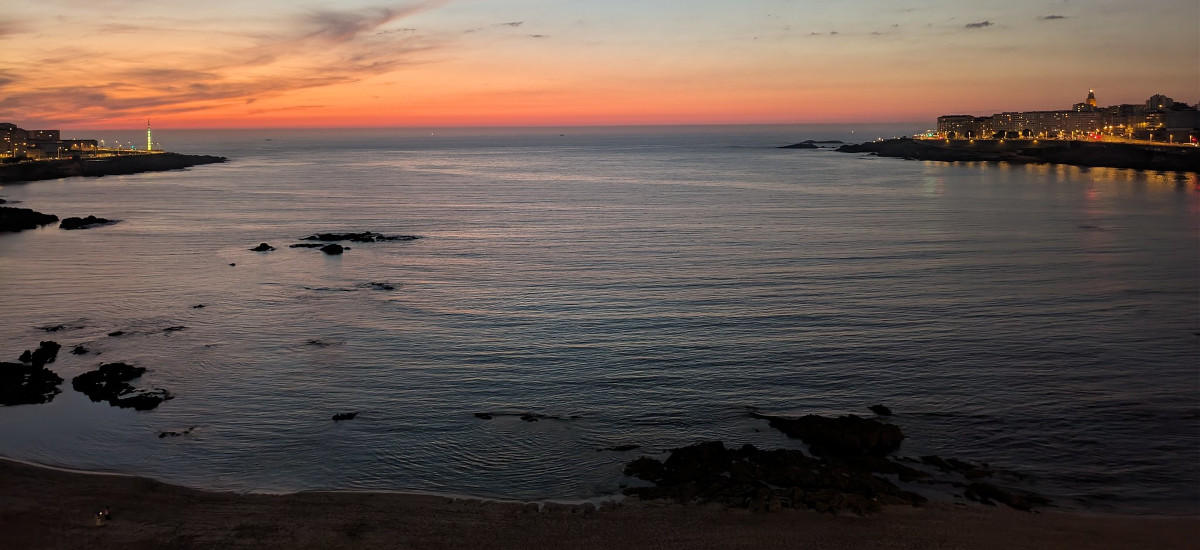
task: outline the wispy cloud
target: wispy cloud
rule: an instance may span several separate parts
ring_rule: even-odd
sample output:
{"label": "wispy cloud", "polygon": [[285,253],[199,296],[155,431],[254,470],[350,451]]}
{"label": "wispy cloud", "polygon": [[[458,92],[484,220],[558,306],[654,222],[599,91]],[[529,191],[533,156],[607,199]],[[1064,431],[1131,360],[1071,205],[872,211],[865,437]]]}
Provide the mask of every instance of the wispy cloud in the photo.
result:
{"label": "wispy cloud", "polygon": [[[387,32],[386,25],[400,19],[445,4],[446,0],[420,2],[400,7],[376,7],[358,10],[319,10],[298,14],[269,30],[224,37],[202,51],[180,51],[142,58],[121,57],[122,64],[99,63],[95,66],[116,67],[103,71],[90,70],[88,58],[65,51],[46,51],[45,59],[0,75],[0,119],[39,112],[65,121],[114,119],[131,116],[174,114],[206,110],[234,104],[245,105],[260,99],[295,91],[361,80],[416,62],[413,56],[436,46],[408,32]],[[55,72],[88,75],[90,82],[65,86]],[[121,24],[122,32],[154,34],[156,28]]]}
{"label": "wispy cloud", "polygon": [[964,26],[968,29],[972,29],[983,28],[993,26],[993,23],[987,20],[980,22],[969,23]]}
{"label": "wispy cloud", "polygon": [[1038,19],[1041,20],[1056,20],[1067,19],[1067,16],[1059,15],[1048,15],[1044,16],[1039,16]]}

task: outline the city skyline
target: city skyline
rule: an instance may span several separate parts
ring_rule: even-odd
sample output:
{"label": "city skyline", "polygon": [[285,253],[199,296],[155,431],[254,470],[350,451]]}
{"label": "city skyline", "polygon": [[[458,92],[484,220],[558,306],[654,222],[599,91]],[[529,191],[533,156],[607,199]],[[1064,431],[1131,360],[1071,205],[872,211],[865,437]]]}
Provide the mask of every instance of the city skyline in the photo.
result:
{"label": "city skyline", "polygon": [[947,113],[969,114],[1067,108],[1087,89],[1096,89],[1104,104],[1138,103],[1157,92],[1194,105],[1200,76],[1199,5],[1190,0],[1062,2],[858,2],[833,4],[803,1],[757,0],[750,2],[538,2],[518,0],[387,3],[360,1],[300,5],[274,0],[245,5],[218,0],[199,7],[110,0],[83,5],[54,1],[13,6],[0,25],[0,43],[8,53],[0,64],[0,120],[20,121],[23,126],[75,129],[137,127],[150,117],[158,128],[417,126],[489,126],[925,122]]}

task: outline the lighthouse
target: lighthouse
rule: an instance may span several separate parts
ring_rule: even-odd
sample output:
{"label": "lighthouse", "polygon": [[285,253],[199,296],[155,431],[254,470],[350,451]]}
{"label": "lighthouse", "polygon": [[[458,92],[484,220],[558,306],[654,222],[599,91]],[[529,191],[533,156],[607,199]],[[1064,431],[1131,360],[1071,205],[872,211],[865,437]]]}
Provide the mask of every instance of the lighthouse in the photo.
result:
{"label": "lighthouse", "polygon": [[147,122],[146,141],[146,151],[149,152],[153,150],[152,145],[152,137],[149,118]]}

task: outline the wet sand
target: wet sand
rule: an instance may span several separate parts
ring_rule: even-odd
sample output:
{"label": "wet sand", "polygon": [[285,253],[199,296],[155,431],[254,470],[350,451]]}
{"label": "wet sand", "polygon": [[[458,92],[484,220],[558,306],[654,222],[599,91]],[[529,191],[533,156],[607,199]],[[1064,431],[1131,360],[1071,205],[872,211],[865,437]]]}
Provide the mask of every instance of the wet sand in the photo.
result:
{"label": "wet sand", "polygon": [[[630,500],[596,509],[593,505],[517,504],[406,494],[353,492],[258,495],[197,491],[143,478],[68,472],[0,459],[0,549],[139,548],[470,548],[474,549],[543,548],[832,549],[1049,549],[1053,548],[1130,549],[1144,548],[1167,549],[1200,548],[1200,517],[1165,517],[1086,515],[1048,512],[1032,514],[1005,509],[934,504],[921,508],[892,508],[871,517],[835,516],[792,510],[770,513]],[[105,506],[111,507],[112,521],[101,527],[95,526],[94,514]]]}

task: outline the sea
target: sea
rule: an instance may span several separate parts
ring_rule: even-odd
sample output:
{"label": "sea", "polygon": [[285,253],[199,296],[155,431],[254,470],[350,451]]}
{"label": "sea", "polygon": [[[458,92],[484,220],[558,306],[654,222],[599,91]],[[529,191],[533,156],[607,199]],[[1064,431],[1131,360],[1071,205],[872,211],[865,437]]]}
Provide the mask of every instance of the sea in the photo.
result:
{"label": "sea", "polygon": [[[951,457],[1018,474],[1005,483],[1048,496],[1057,509],[1100,513],[1193,514],[1200,512],[1200,187],[1196,174],[1048,165],[922,162],[779,146],[808,139],[859,142],[924,130],[918,126],[823,125],[819,126],[270,130],[157,130],[153,136],[167,151],[228,156],[229,162],[176,171],[3,185],[0,199],[61,217],[95,215],[121,222],[76,232],[49,227],[0,236],[0,358],[8,362],[47,339],[65,346],[49,367],[67,381],[49,404],[0,407],[0,456],[64,468],[135,474],[196,488],[261,493],[315,490],[401,491],[522,501],[612,500],[634,481],[621,473],[626,462],[702,441],[804,449],[749,413],[868,416],[873,404],[885,404],[907,437],[895,455]],[[142,413],[93,402],[70,387],[70,378],[110,361],[148,368],[135,386],[168,389],[175,398]],[[342,256],[289,246],[316,232],[367,232],[420,237],[410,241],[351,243]],[[141,131],[98,131],[79,136],[136,144],[146,141]]]}

